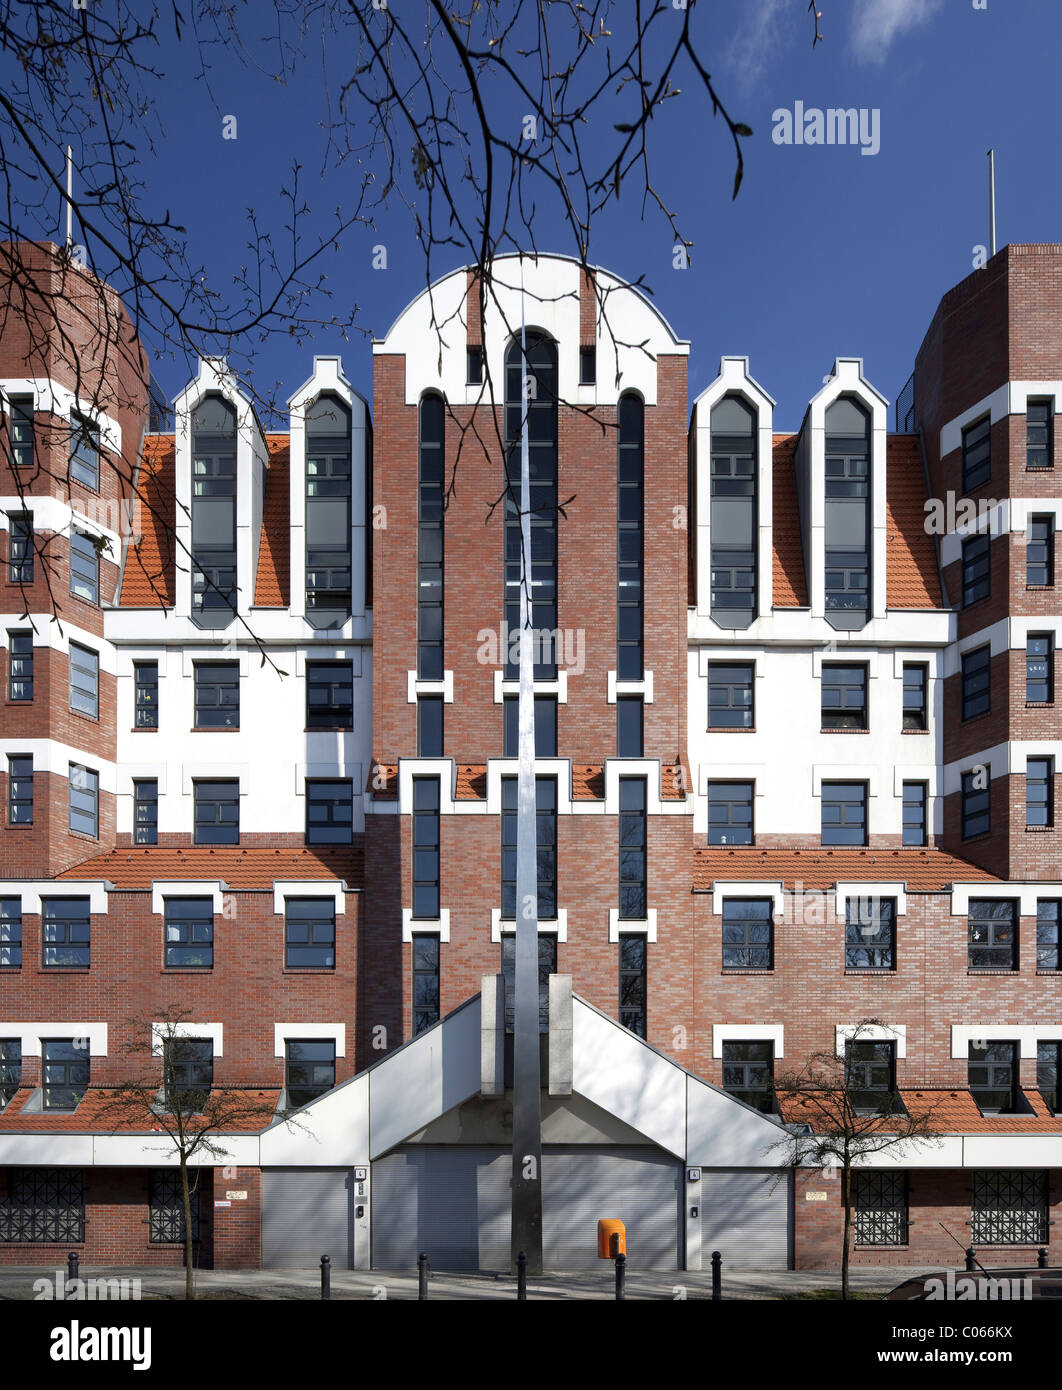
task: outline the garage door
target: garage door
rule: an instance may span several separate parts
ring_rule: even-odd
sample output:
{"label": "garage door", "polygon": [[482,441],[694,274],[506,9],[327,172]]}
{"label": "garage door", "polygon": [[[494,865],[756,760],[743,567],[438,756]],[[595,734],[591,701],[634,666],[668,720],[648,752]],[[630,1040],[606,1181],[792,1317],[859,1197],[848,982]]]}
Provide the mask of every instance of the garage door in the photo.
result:
{"label": "garage door", "polygon": [[710,1256],[715,1249],[721,1252],[724,1269],[768,1270],[790,1268],[791,1175],[770,1170],[702,1170],[701,1187],[702,1221],[702,1265],[710,1269]]}
{"label": "garage door", "polygon": [[418,1252],[426,1252],[433,1270],[508,1270],[510,1265],[511,1151],[490,1147],[453,1147],[407,1146],[376,1160],[372,1168],[372,1239],[374,1268],[415,1270]]}
{"label": "garage door", "polygon": [[353,1182],[351,1169],[291,1168],[280,1170],[262,1170],[262,1267],[317,1267],[323,1254],[328,1254],[334,1267],[347,1268],[353,1264]]}
{"label": "garage door", "polygon": [[625,1222],[628,1267],[632,1269],[677,1269],[682,1263],[682,1168],[677,1160],[656,1150],[633,1148],[592,1148],[585,1146],[546,1148],[543,1160],[543,1254],[545,1268],[559,1271],[597,1268],[597,1219],[618,1218]]}

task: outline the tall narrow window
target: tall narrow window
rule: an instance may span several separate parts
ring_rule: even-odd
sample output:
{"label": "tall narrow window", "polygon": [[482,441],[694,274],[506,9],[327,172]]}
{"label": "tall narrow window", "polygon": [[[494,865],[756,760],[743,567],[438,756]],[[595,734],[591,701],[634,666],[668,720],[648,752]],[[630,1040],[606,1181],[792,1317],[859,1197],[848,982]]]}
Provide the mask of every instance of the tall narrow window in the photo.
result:
{"label": "tall narrow window", "polygon": [[440,939],[438,934],[414,933],[412,942],[413,962],[412,980],[413,1000],[413,1035],[416,1036],[439,1021],[440,1013]]}
{"label": "tall narrow window", "polygon": [[483,350],[482,345],[469,345],[466,350],[466,383],[470,385],[477,385],[482,384],[484,363]]}
{"label": "tall narrow window", "polygon": [[759,1111],[769,1113],[774,1110],[773,1075],[773,1043],[769,1041],[723,1041],[722,1046],[722,1087],[730,1094]]}
{"label": "tall narrow window", "polygon": [[619,696],[616,701],[617,721],[617,757],[638,758],[643,757],[643,722],[644,706],[642,696]]}
{"label": "tall narrow window", "polygon": [[853,398],[843,396],[826,410],[825,471],[825,601],[827,621],[838,630],[854,630],[864,626],[869,616],[870,586],[870,491],[871,473],[870,460],[871,416],[862,404]]}
{"label": "tall narrow window", "polygon": [[285,899],[285,967],[291,969],[331,970],[335,968],[336,935],[334,899],[322,898]]}
{"label": "tall narrow window", "polygon": [[1059,1114],[1062,1109],[1062,1043],[1055,1041],[1037,1041],[1037,1088],[1053,1116]]}
{"label": "tall narrow window", "polygon": [[928,667],[923,664],[904,663],[903,668],[903,730],[908,731],[918,731],[928,729]]}
{"label": "tall narrow window", "polygon": [[8,699],[14,702],[27,702],[33,700],[33,631],[13,631],[8,633]]}
{"label": "tall narrow window", "polygon": [[444,744],[444,699],[442,695],[419,695],[417,699],[417,753],[419,757],[442,757]]}
{"label": "tall narrow window", "polygon": [[968,968],[1013,971],[1018,969],[1017,906],[1013,900],[991,899],[970,899],[968,907]]}
{"label": "tall narrow window", "polygon": [[8,826],[27,826],[33,824],[33,755],[10,755],[8,759]]}
{"label": "tall narrow window", "polygon": [[867,841],[867,811],[868,791],[866,783],[825,782],[821,783],[821,844],[826,845],[865,845]]}
{"label": "tall narrow window", "polygon": [[214,911],[212,898],[164,898],[164,964],[166,968],[211,970],[214,963]]}
{"label": "tall narrow window", "polygon": [[134,680],[135,728],[140,729],[158,729],[158,661],[153,661],[134,662]]}
{"label": "tall narrow window", "polygon": [[967,493],[978,487],[989,479],[991,472],[990,442],[991,426],[990,417],[986,417],[962,430],[962,490]]}
{"label": "tall narrow window", "polygon": [[138,845],[155,845],[158,840],[158,779],[138,779],[133,781],[134,801],[134,843]]}
{"label": "tall narrow window", "polygon": [[769,970],[773,968],[773,899],[752,899],[724,898],[722,908],[722,965],[724,970]]}
{"label": "tall narrow window", "polygon": [[302,1040],[288,1039],[286,1043],[286,1076],[285,1081],[289,1106],[296,1109],[309,1104],[335,1086],[335,1061],[336,1045],[334,1040]]}
{"label": "tall narrow window", "polygon": [[750,782],[709,782],[708,787],[708,845],[726,845],[730,846],[751,845],[754,841],[753,814],[754,784]]}
{"label": "tall narrow window", "polygon": [[69,469],[70,479],[94,490],[99,490],[100,432],[98,425],[81,415],[71,411],[71,427]]}
{"label": "tall narrow window", "polygon": [[69,649],[68,671],[69,677],[69,705],[71,709],[93,718],[99,718],[99,657],[97,653],[71,641]]}
{"label": "tall narrow window", "polygon": [[430,394],[421,399],[419,415],[420,442],[419,447],[417,591],[417,670],[419,678],[426,680],[442,680],[444,671],[444,573],[445,405],[441,396]]}
{"label": "tall narrow window", "polygon": [[[534,700],[535,758],[557,757],[557,697],[550,695],[535,695]],[[517,695],[505,695],[503,699],[503,756],[510,758],[519,757],[519,700]]]}
{"label": "tall narrow window", "polygon": [[34,455],[34,422],[33,399],[30,395],[26,397],[10,397],[8,404],[8,422],[10,455],[12,466],[19,470],[33,466]]}
{"label": "tall narrow window", "polygon": [[[538,918],[545,921],[555,920],[557,913],[557,783],[554,777],[536,776],[536,822]],[[518,809],[518,778],[505,776],[502,780],[502,899],[501,915],[504,920],[516,920],[517,831]]]}
{"label": "tall narrow window", "polygon": [[646,1038],[647,1012],[647,941],[643,934],[619,933],[619,1024],[642,1038]]}
{"label": "tall narrow window", "polygon": [[964,652],[961,657],[962,718],[966,720],[989,711],[991,706],[990,679],[991,651],[989,644],[970,652]]}
{"label": "tall narrow window", "polygon": [[757,602],[757,415],[750,405],[740,397],[732,394],[721,401],[711,411],[710,517],[711,537],[711,614],[720,626],[737,629],[749,626],[755,618]]}
{"label": "tall narrow window", "polygon": [[98,839],[99,833],[98,801],[99,785],[99,772],[80,765],[69,763],[69,830]]}
{"label": "tall narrow window", "polygon": [[844,666],[823,664],[821,675],[821,726],[823,730],[866,730],[868,726],[867,701],[868,668],[864,665]]}
{"label": "tall narrow window", "polygon": [[351,538],[352,474],[351,412],[337,396],[325,393],[306,412],[306,619],[317,628],[339,625],[350,616],[352,599],[352,561]]}
{"label": "tall narrow window", "polygon": [[99,604],[99,553],[92,537],[77,530],[72,530],[70,534],[70,593],[92,604]]}
{"label": "tall narrow window", "polygon": [[896,900],[881,898],[847,898],[846,903],[845,966],[846,971],[861,970],[894,970],[896,965]]}
{"label": "tall narrow window", "polygon": [[413,918],[425,920],[438,920],[440,913],[440,783],[438,778],[414,777],[413,782]]}
{"label": "tall narrow window", "polygon": [[29,584],[33,582],[34,574],[34,533],[32,513],[9,513],[9,533],[8,578],[11,583]]}
{"label": "tall narrow window", "polygon": [[194,667],[194,685],[195,729],[238,729],[240,718],[239,700],[240,690],[240,671],[238,662],[195,662]]}
{"label": "tall narrow window", "polygon": [[1030,400],[1026,404],[1026,466],[1030,469],[1040,469],[1051,468],[1053,464],[1053,424],[1054,404],[1052,399]]}
{"label": "tall narrow window", "polygon": [[962,543],[961,554],[963,607],[968,606],[990,595],[990,539],[986,533],[965,539]]}
{"label": "tall narrow window", "polygon": [[579,367],[580,371],[579,380],[579,385],[591,385],[596,384],[596,346],[581,346],[579,350]]}
{"label": "tall narrow window", "polygon": [[991,784],[987,773],[983,770],[965,772],[961,774],[961,817],[962,839],[968,839],[988,833],[991,827]]}
{"label": "tall narrow window", "polygon": [[621,919],[645,920],[647,913],[647,783],[645,778],[620,777],[619,783],[619,915]]}
{"label": "tall narrow window", "polygon": [[1018,1088],[1018,1045],[1012,1041],[986,1041],[969,1044],[968,1063],[968,1086],[983,1115],[1014,1113],[1017,1106]]}
{"label": "tall narrow window", "polygon": [[905,782],[903,784],[902,819],[902,845],[907,846],[926,846],[928,833],[927,820],[928,787],[925,782]]}
{"label": "tall narrow window", "polygon": [[[540,1033],[548,1033],[549,1007],[548,988],[549,976],[557,972],[557,936],[551,933],[539,933],[538,940],[539,1023]],[[501,947],[504,994],[505,1029],[508,1034],[514,1032],[515,1004],[515,932],[506,932],[502,937]]]}
{"label": "tall narrow window", "polygon": [[21,1084],[22,1062],[21,1038],[1,1038],[0,1043],[0,1108],[6,1107],[16,1094]]}
{"label": "tall narrow window", "polygon": [[1028,587],[1049,587],[1054,585],[1054,515],[1034,516],[1030,521],[1026,549],[1026,582]]}
{"label": "tall narrow window", "polygon": [[1027,638],[1026,661],[1026,684],[1025,697],[1027,703],[1042,703],[1049,704],[1053,702],[1053,634],[1029,634]]}
{"label": "tall narrow window", "polygon": [[[518,338],[509,344],[506,353],[505,398],[505,433],[508,488],[505,507],[505,621],[510,635],[520,632],[521,528],[519,511],[521,490],[522,385],[525,372],[528,386],[527,432],[529,447],[531,549],[528,561],[530,576],[531,624],[535,632],[534,679],[555,679],[557,655],[552,637],[557,629],[557,457],[558,399],[556,343],[540,333],[526,333],[526,367]],[[517,679],[519,673],[518,644],[510,640],[506,666],[506,679]]]}
{"label": "tall narrow window", "polygon": [[350,844],[353,834],[352,781],[343,779],[307,779],[305,785],[307,818],[306,827],[306,844]]}
{"label": "tall narrow window", "polygon": [[192,613],[199,626],[222,627],[232,621],[236,600],[236,412],[231,404],[218,396],[206,396],[192,412],[192,495],[191,499]]}
{"label": "tall narrow window", "polygon": [[1048,971],[1062,971],[1062,937],[1059,932],[1062,925],[1062,901],[1055,899],[1037,900],[1037,970]]}
{"label": "tall narrow window", "polygon": [[91,929],[90,898],[70,898],[43,899],[41,906],[42,930],[42,965],[46,967],[89,968],[91,961]]}
{"label": "tall narrow window", "polygon": [[1032,828],[1047,828],[1053,824],[1054,757],[1028,757],[1026,772],[1026,826]]}
{"label": "tall narrow window", "polygon": [[193,780],[194,820],[194,844],[235,845],[239,843],[239,780]]}
{"label": "tall narrow window", "polygon": [[0,969],[17,969],[22,967],[22,912],[21,897],[0,899]]}
{"label": "tall narrow window", "polygon": [[644,517],[644,403],[636,394],[626,393],[619,400],[618,482],[617,493],[617,680],[641,680],[644,671],[643,612]]}
{"label": "tall narrow window", "polygon": [[750,663],[733,664],[727,663],[711,663],[708,669],[708,729],[752,729],[754,725],[754,665]]}

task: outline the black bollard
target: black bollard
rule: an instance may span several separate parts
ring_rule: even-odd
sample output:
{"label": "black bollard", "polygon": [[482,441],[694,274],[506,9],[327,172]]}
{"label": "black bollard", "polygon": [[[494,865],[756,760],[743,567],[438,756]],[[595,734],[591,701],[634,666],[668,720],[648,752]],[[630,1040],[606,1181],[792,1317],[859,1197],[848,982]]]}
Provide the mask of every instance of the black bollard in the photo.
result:
{"label": "black bollard", "polygon": [[418,1295],[418,1301],[428,1301],[428,1284],[429,1264],[427,1254],[422,1252],[418,1256],[418,1278],[419,1282]]}
{"label": "black bollard", "polygon": [[517,1299],[526,1301],[527,1297],[526,1278],[526,1269],[527,1259],[525,1251],[519,1251],[517,1258]]}
{"label": "black bollard", "polygon": [[712,1276],[712,1301],[721,1301],[721,1253],[718,1251],[713,1251],[711,1256]]}
{"label": "black bollard", "polygon": [[330,1300],[330,1257],[326,1254],[321,1256],[320,1262],[321,1270],[321,1291],[320,1296],[322,1300]]}
{"label": "black bollard", "polygon": [[977,1264],[975,1248],[971,1245],[965,1252],[965,1271],[972,1272],[977,1270]]}
{"label": "black bollard", "polygon": [[1047,1247],[1041,1247],[1038,1252],[1038,1267],[1042,1269],[1049,1267],[1049,1251]]}
{"label": "black bollard", "polygon": [[625,1278],[626,1256],[620,1252],[615,1258],[615,1297],[617,1301],[621,1301],[625,1300]]}
{"label": "black bollard", "polygon": [[[68,1282],[79,1279],[79,1255],[77,1251],[68,1252],[68,1259],[67,1278]],[[64,1295],[68,1292],[64,1287]]]}

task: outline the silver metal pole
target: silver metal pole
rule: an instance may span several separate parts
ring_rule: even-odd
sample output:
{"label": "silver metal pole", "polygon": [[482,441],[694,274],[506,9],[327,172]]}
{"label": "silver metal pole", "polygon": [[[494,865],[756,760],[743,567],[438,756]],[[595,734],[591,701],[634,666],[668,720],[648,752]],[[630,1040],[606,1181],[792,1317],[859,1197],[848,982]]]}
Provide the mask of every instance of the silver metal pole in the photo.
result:
{"label": "silver metal pole", "polygon": [[73,215],[72,200],[72,149],[68,144],[67,149],[66,207],[66,246],[68,250],[73,246],[72,219]]}
{"label": "silver metal pole", "polygon": [[996,219],[995,196],[994,153],[994,149],[990,149],[988,153],[989,167],[989,207],[990,255],[994,256],[996,252]]}

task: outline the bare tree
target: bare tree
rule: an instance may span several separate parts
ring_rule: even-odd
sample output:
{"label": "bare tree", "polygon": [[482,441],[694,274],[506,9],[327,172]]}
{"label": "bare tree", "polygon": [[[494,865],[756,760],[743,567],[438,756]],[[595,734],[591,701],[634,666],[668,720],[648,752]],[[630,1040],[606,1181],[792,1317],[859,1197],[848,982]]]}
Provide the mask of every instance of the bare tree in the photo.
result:
{"label": "bare tree", "polygon": [[831,1175],[839,1172],[844,1216],[841,1261],[842,1299],[849,1299],[849,1272],[853,1203],[853,1173],[870,1156],[890,1151],[898,1153],[941,1142],[933,1128],[934,1106],[910,1114],[897,1090],[871,1090],[858,1053],[861,1045],[880,1038],[885,1026],[875,1019],[863,1019],[851,1029],[844,1053],[816,1052],[801,1066],[776,1077],[773,1084],[787,1132],[773,1147],[781,1152],[787,1169],[824,1169]]}

